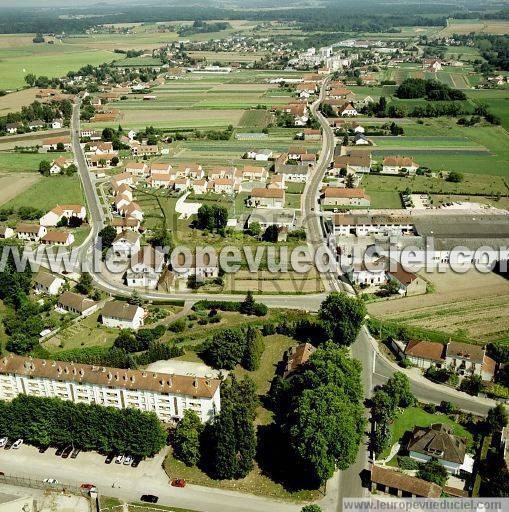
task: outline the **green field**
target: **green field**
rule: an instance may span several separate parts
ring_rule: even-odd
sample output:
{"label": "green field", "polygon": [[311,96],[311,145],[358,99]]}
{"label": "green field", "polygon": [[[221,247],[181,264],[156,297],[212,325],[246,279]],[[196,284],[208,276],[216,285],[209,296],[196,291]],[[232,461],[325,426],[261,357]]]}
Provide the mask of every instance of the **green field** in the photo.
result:
{"label": "green field", "polygon": [[239,128],[249,128],[262,129],[267,127],[269,123],[273,120],[273,116],[265,110],[257,109],[259,110],[249,110],[244,113],[239,123]]}
{"label": "green field", "polygon": [[47,211],[58,204],[84,204],[84,199],[79,176],[75,175],[71,177],[63,176],[55,176],[43,178],[13,199],[12,199],[3,206],[17,208],[24,206],[29,206]]}
{"label": "green field", "polygon": [[93,50],[85,46],[58,44],[51,45],[43,44],[34,44],[30,42],[22,46],[10,48],[0,48],[0,89],[15,89],[25,85],[24,76],[29,73],[33,73],[39,76],[59,77],[64,75],[69,71],[78,69],[87,64],[95,65],[114,60],[116,55],[109,51]]}
{"label": "green field", "polygon": [[[53,155],[48,155],[36,153],[22,153],[0,152],[0,173],[9,172],[38,172],[38,167],[41,160],[46,160],[50,161],[53,159]],[[71,153],[59,153],[54,155],[54,159],[62,155],[70,158]]]}

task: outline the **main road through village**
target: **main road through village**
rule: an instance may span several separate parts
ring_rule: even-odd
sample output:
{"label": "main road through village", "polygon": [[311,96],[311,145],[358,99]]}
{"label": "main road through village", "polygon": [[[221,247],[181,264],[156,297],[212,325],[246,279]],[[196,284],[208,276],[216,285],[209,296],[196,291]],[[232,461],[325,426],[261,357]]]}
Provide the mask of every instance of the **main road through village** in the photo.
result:
{"label": "main road through village", "polygon": [[[128,468],[106,465],[94,454],[81,454],[77,461],[63,461],[53,455],[41,454],[28,446],[19,451],[0,451],[0,470],[7,474],[30,477],[35,479],[56,478],[63,483],[74,484],[81,482],[91,481],[97,484],[100,492],[127,500],[136,500],[146,491],[160,496],[160,503],[205,512],[291,512],[301,510],[299,505],[251,495],[220,489],[189,485],[184,489],[176,489],[169,486],[167,477],[161,468],[162,454],[151,461],[144,461],[136,474]],[[319,187],[325,172],[333,157],[335,142],[332,130],[318,108],[324,98],[327,82],[324,82],[318,99],[310,108],[323,130],[323,143],[319,159],[303,191],[302,212],[303,226],[306,230],[309,247],[314,251],[326,244],[318,204]],[[91,234],[79,249],[81,263],[91,266],[97,235],[105,224],[104,211],[97,193],[95,180],[87,167],[84,154],[79,141],[80,122],[79,117],[79,103],[74,106],[72,122],[72,138],[75,157],[87,202],[91,226]],[[362,486],[361,474],[368,469],[368,452],[366,443],[360,448],[356,462],[347,471],[339,471],[327,482],[326,495],[319,503],[326,512],[340,512],[343,497],[362,497],[368,491]],[[362,379],[366,397],[370,396],[374,386],[384,383],[399,368],[380,353],[376,342],[370,335],[367,329],[363,328],[351,349],[352,355],[361,361],[363,366]],[[411,387],[418,399],[439,404],[441,400],[449,400],[461,409],[484,416],[494,401],[470,397],[463,393],[435,385],[416,374],[411,374]],[[326,294],[308,295],[263,295],[256,299],[271,307],[296,308],[316,312]],[[110,294],[128,296],[132,292],[126,287],[109,281],[101,273],[91,272],[97,287]],[[182,299],[190,303],[197,300],[196,293],[170,294],[158,292],[141,293],[146,300]],[[348,290],[335,274],[329,273],[324,276],[324,283],[328,291]],[[222,294],[213,296],[219,300],[239,300],[237,295]]]}

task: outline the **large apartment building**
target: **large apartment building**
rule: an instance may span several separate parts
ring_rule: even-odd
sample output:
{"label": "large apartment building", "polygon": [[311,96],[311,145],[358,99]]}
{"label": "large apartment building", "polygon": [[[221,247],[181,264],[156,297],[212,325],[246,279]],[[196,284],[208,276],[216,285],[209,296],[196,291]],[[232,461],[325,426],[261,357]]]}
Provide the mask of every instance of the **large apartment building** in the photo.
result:
{"label": "large apartment building", "polygon": [[182,418],[186,409],[193,409],[204,423],[220,411],[220,379],[170,374],[138,370],[130,370],[31,358],[11,354],[0,358],[0,400],[10,400],[20,394],[44,397],[55,397],[77,403],[95,404],[115,407],[121,409],[131,407],[147,412],[154,412],[163,423]]}

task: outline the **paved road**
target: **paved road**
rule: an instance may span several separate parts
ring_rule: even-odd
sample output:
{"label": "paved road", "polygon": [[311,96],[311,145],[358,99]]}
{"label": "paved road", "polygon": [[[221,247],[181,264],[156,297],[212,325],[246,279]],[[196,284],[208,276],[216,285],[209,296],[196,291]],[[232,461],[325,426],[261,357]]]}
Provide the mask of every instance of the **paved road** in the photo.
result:
{"label": "paved road", "polygon": [[40,455],[36,449],[25,445],[20,450],[0,451],[0,470],[9,476],[28,477],[35,479],[56,478],[60,483],[78,487],[82,483],[92,483],[96,485],[100,494],[116,497],[126,501],[139,501],[141,494],[148,493],[160,496],[159,504],[194,510],[201,512],[259,512],[263,511],[282,512],[298,512],[302,506],[257,496],[219,489],[189,485],[183,489],[171,487],[168,483],[168,478],[161,466],[165,453],[158,454],[154,459],[141,462],[138,468],[114,464],[104,465],[104,458],[95,453],[81,453],[77,459],[63,459],[54,455],[55,450],[51,449]]}

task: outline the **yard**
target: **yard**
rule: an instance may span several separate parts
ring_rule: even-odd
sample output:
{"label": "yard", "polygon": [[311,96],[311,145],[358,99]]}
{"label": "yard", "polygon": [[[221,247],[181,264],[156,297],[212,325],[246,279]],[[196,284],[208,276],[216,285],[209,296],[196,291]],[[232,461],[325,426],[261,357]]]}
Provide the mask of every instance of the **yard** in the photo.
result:
{"label": "yard", "polygon": [[[415,426],[426,427],[436,423],[442,423],[451,426],[454,434],[458,436],[466,437],[470,446],[473,443],[472,434],[463,427],[444,414],[438,413],[431,414],[418,407],[409,407],[398,414],[394,422],[390,425],[391,437],[390,447],[400,441],[406,432],[411,432]],[[379,458],[384,458],[389,455],[390,449],[389,448],[381,454]]]}

